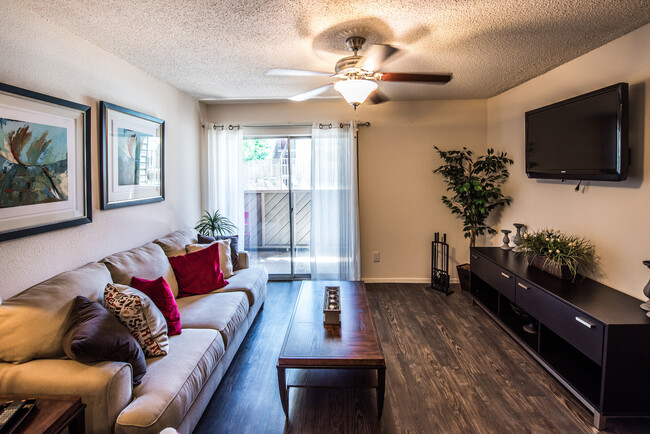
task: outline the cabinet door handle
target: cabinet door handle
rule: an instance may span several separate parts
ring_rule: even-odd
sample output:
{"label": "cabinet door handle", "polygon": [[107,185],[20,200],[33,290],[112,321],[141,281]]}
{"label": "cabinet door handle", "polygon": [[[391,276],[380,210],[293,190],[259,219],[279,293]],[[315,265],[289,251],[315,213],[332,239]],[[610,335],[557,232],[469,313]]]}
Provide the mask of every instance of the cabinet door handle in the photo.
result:
{"label": "cabinet door handle", "polygon": [[478,259],[478,256],[473,254],[470,256],[474,259]]}
{"label": "cabinet door handle", "polygon": [[500,272],[501,276],[506,277],[504,278],[510,279],[511,277],[511,276],[505,273],[501,272],[501,274]]}
{"label": "cabinet door handle", "polygon": [[587,320],[581,317],[576,316],[575,319],[578,322],[588,328],[592,328],[596,325]]}
{"label": "cabinet door handle", "polygon": [[518,283],[517,282],[518,286],[526,290],[527,290],[530,288],[525,285],[519,282]]}

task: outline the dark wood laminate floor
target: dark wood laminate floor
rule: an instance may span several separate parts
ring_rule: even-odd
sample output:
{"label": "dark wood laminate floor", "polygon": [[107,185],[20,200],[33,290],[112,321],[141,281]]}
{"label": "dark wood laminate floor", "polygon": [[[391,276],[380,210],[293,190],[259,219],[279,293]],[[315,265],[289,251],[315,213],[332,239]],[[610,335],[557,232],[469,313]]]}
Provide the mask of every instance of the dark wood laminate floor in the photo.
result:
{"label": "dark wood laminate floor", "polygon": [[[357,433],[392,433],[411,432],[436,433],[597,433],[591,425],[592,415],[582,405],[510,338],[479,308],[472,305],[469,295],[459,290],[447,297],[428,290],[424,284],[367,284],[367,294],[386,358],[386,400],[381,421],[376,420],[374,389],[316,389],[292,388],[289,397],[289,419],[285,419],[278,394],[276,362],[301,282],[274,282],[269,284],[266,303],[196,428],[196,433],[322,433],[344,432]],[[607,432],[626,433],[650,433],[650,419],[609,419]]]}

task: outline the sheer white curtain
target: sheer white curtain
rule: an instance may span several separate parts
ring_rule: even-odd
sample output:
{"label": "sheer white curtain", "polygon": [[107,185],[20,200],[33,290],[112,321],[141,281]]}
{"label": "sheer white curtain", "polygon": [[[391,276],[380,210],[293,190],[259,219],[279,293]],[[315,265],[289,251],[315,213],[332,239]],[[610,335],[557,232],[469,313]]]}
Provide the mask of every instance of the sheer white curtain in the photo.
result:
{"label": "sheer white curtain", "polygon": [[357,168],[357,145],[355,135],[356,124],[352,122],[342,128],[320,128],[320,124],[314,124],[312,131],[311,254],[311,279],[352,280],[360,280],[360,251],[358,209]]}
{"label": "sheer white curtain", "polygon": [[205,197],[204,207],[211,213],[218,210],[237,226],[240,243],[243,249],[244,231],[244,195],[243,162],[243,133],[241,128],[230,129],[210,124],[205,127],[206,136],[204,140],[206,161],[206,176],[203,177]]}

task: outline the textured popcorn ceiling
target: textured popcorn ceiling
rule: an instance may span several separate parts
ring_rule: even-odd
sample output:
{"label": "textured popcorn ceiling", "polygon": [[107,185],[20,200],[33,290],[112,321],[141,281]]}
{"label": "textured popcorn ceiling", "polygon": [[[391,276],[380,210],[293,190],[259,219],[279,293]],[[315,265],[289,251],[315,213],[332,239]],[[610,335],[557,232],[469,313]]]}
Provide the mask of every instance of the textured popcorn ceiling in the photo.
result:
{"label": "textured popcorn ceiling", "polygon": [[[350,0],[230,0],[224,1],[188,0],[7,0],[30,10],[103,48],[158,78],[198,98],[208,100],[236,100],[284,98],[329,83],[328,77],[268,77],[263,74],[269,68],[290,68],[332,71],[337,60],[346,55],[345,38],[354,35],[365,36],[369,42],[395,44],[404,48],[404,54],[384,67],[383,72],[453,72],[454,78],[448,85],[381,83],[380,88],[394,100],[486,98],[497,94],[553,68],[650,22],[650,0]],[[338,95],[333,90],[323,97]]]}

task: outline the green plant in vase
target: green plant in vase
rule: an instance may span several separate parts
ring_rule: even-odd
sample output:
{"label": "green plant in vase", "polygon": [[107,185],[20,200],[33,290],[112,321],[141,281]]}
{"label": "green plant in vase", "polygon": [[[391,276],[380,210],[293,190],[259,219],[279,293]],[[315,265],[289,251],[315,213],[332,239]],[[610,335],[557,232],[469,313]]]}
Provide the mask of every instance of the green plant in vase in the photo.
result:
{"label": "green plant in vase", "polygon": [[209,211],[205,210],[201,218],[196,224],[195,228],[201,235],[215,237],[234,234],[237,228],[228,218],[222,215],[218,209],[212,215]]}
{"label": "green plant in vase", "polygon": [[464,237],[470,239],[470,247],[474,247],[477,235],[490,234],[497,234],[496,230],[487,225],[486,221],[491,212],[497,208],[510,204],[511,200],[502,193],[501,186],[509,177],[508,166],[514,163],[504,152],[497,153],[491,148],[487,150],[487,154],[474,157],[473,152],[464,147],[460,150],[443,151],[434,147],[445,163],[432,172],[441,174],[447,184],[447,190],[452,194],[442,196],[442,201],[452,212],[463,220],[463,227]]}
{"label": "green plant in vase", "polygon": [[591,242],[583,237],[572,235],[568,235],[553,229],[545,229],[524,234],[517,250],[525,254],[530,264],[560,278],[575,280],[576,274],[597,270],[599,258],[596,254],[595,248]]}
{"label": "green plant in vase", "polygon": [[[489,226],[486,222],[491,212],[496,209],[510,204],[511,200],[503,194],[501,187],[509,176],[508,166],[514,163],[504,152],[496,152],[490,147],[485,155],[474,156],[473,152],[464,147],[460,150],[443,151],[437,147],[434,147],[444,163],[432,172],[442,175],[447,185],[447,190],[450,194],[441,196],[443,203],[450,209],[452,213],[462,219],[464,236],[470,240],[470,247],[475,247],[477,235],[490,234],[497,234],[496,230]],[[469,263],[457,266],[462,288],[468,291],[469,281]]]}

